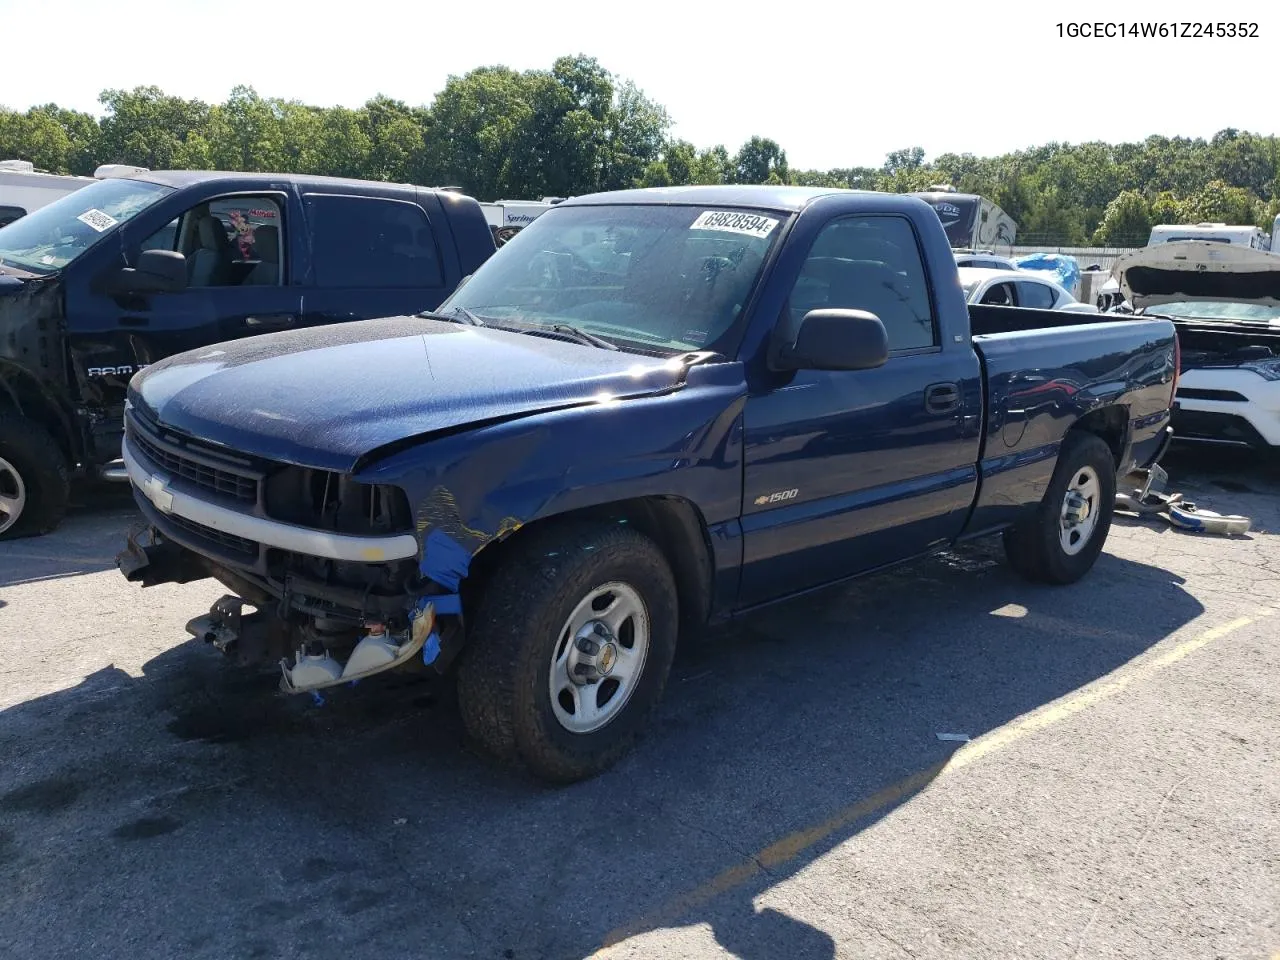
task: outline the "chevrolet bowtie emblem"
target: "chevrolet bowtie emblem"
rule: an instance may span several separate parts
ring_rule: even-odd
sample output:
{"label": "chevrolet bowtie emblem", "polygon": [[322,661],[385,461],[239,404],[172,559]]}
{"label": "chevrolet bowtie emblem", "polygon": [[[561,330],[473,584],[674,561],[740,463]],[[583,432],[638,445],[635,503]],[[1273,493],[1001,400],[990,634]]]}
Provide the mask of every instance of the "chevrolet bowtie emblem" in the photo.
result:
{"label": "chevrolet bowtie emblem", "polygon": [[151,502],[163,513],[167,514],[172,510],[173,496],[166,488],[165,482],[157,476],[150,476],[142,483],[142,490]]}

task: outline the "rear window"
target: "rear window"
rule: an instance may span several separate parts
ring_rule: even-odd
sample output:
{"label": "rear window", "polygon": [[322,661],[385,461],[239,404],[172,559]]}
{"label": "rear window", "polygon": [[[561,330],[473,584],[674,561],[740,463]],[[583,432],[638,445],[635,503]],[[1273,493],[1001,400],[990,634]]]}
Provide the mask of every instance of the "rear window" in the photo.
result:
{"label": "rear window", "polygon": [[311,194],[304,199],[313,230],[312,247],[315,285],[321,287],[373,288],[435,288],[443,286],[443,274],[432,226],[424,210],[415,203],[390,199]]}

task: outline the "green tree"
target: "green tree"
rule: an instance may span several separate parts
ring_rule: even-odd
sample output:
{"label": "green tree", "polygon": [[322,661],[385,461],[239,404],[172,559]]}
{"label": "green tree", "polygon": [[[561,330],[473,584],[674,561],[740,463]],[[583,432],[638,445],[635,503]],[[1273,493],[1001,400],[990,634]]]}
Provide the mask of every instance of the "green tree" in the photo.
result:
{"label": "green tree", "polygon": [[1149,204],[1144,196],[1136,190],[1120,192],[1107,206],[1101,222],[1093,234],[1093,243],[1105,246],[1139,246],[1145,244],[1152,226]]}
{"label": "green tree", "polygon": [[458,185],[482,199],[499,199],[506,193],[511,167],[525,127],[534,112],[530,102],[530,85],[524,75],[505,67],[481,67],[463,76],[450,76],[431,106],[431,130],[425,149],[425,169],[428,182],[443,185]]}
{"label": "green tree", "polygon": [[923,165],[925,152],[923,148],[917,146],[893,151],[888,154],[883,169],[884,174],[891,175],[904,170],[919,170]]}
{"label": "green tree", "polygon": [[1217,222],[1236,225],[1253,223],[1257,216],[1256,210],[1257,200],[1246,189],[1231,186],[1221,180],[1213,180],[1185,198],[1181,205],[1182,212],[1189,222]]}
{"label": "green tree", "polygon": [[735,164],[724,145],[717,145],[699,153],[691,172],[691,183],[706,185],[728,184],[734,181],[736,170]]}
{"label": "green tree", "polygon": [[[1280,216],[1280,198],[1273,198],[1265,203],[1258,203],[1256,224],[1269,234],[1272,232],[1277,216]],[[1280,249],[1273,252],[1280,253]]]}
{"label": "green tree", "polygon": [[108,111],[100,125],[100,135],[97,146],[100,163],[129,163],[156,169],[175,168],[182,153],[182,146],[190,136],[206,131],[210,117],[210,107],[201,101],[169,96],[156,86],[142,86],[129,91],[116,89],[104,91],[98,99]]}
{"label": "green tree", "polygon": [[1174,224],[1187,221],[1183,211],[1183,205],[1171,191],[1161,191],[1150,204],[1150,218],[1153,225]]}
{"label": "green tree", "polygon": [[673,184],[682,185],[693,183],[698,157],[696,147],[690,142],[683,140],[675,140],[666,144],[663,150],[663,161]]}
{"label": "green tree", "polygon": [[664,161],[652,161],[647,167],[640,181],[639,186],[644,187],[662,187],[671,186],[673,181],[667,165]]}
{"label": "green tree", "polygon": [[761,184],[771,182],[787,183],[789,173],[786,154],[774,140],[753,135],[739,150],[734,161],[733,182],[743,184]]}
{"label": "green tree", "polygon": [[89,174],[95,166],[94,159],[98,147],[99,131],[96,120],[90,115],[60,108],[55,104],[48,104],[20,112],[0,109],[0,159],[21,159],[30,161],[37,169],[55,173]]}

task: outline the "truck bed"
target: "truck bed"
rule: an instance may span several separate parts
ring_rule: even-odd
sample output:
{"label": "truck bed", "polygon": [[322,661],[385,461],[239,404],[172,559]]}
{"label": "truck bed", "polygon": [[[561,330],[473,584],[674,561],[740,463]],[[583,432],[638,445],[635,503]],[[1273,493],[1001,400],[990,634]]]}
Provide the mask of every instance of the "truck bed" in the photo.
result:
{"label": "truck bed", "polygon": [[1172,325],[1166,320],[1143,322],[1142,318],[994,306],[974,306],[970,308],[973,346],[982,361],[988,414],[979,469],[980,491],[970,529],[977,531],[1007,522],[1008,505],[1026,502],[1030,490],[1044,488],[1052,474],[1060,442],[1068,426],[1107,408],[1127,411],[1126,421],[1114,424],[1125,445],[1117,451],[1119,472],[1127,472],[1133,461],[1143,462],[1158,449],[1169,414],[1171,383],[1174,372]]}

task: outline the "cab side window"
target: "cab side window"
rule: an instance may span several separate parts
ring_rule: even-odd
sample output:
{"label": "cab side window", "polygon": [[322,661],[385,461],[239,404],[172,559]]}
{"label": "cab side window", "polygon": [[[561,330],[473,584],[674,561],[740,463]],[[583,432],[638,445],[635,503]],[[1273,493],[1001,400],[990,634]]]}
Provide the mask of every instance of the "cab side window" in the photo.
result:
{"label": "cab side window", "polygon": [[378,288],[427,288],[444,286],[443,272],[432,226],[424,210],[415,203],[381,198],[313,194],[305,197],[308,218],[311,222],[314,283],[319,287]]}
{"label": "cab side window", "polygon": [[807,311],[824,308],[857,309],[873,313],[884,323],[891,352],[936,347],[938,339],[926,274],[914,230],[907,218],[896,216],[850,216],[832,221],[819,233],[802,268],[790,300],[791,321],[797,322]]}
{"label": "cab side window", "polygon": [[186,256],[189,288],[279,285],[283,282],[282,235],[282,214],[280,201],[270,196],[238,196],[219,198],[198,204],[142,242],[142,249],[177,250]]}

